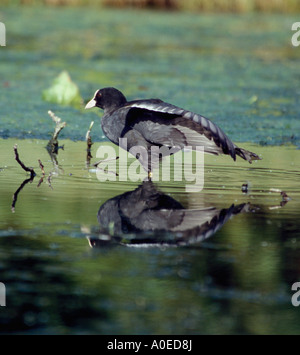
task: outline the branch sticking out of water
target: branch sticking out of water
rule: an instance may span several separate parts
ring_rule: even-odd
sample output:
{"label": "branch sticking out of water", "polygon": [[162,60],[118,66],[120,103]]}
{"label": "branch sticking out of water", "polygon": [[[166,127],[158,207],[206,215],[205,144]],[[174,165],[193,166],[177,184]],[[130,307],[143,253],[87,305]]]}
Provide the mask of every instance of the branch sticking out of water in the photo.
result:
{"label": "branch sticking out of water", "polygon": [[48,113],[49,115],[55,123],[56,125],[55,130],[52,137],[52,140],[56,140],[58,136],[58,135],[62,129],[66,126],[66,122],[61,122],[61,118],[60,118],[53,113],[53,112],[49,110]]}
{"label": "branch sticking out of water", "polygon": [[89,142],[91,141],[90,134],[91,131],[94,124],[94,121],[92,121],[88,130],[86,134],[86,141]]}
{"label": "branch sticking out of water", "polygon": [[61,122],[61,118],[60,118],[53,113],[53,112],[49,110],[48,113],[49,115],[55,123],[56,125],[52,137],[49,141],[47,145],[47,149],[53,153],[56,153],[57,155],[58,147],[58,142],[57,138],[62,129],[66,126],[66,122]]}
{"label": "branch sticking out of water", "polygon": [[42,171],[42,174],[45,175],[44,166],[39,158],[38,163],[39,161],[39,165]]}
{"label": "branch sticking out of water", "polygon": [[90,165],[90,161],[92,157],[91,152],[91,148],[93,143],[90,135],[94,122],[95,121],[92,121],[88,130],[86,134],[87,150],[87,155],[86,159],[87,167]]}
{"label": "branch sticking out of water", "polygon": [[31,179],[33,179],[36,175],[36,174],[33,168],[30,168],[24,165],[24,164],[19,158],[19,156],[17,148],[17,144],[15,144],[14,147],[15,159],[26,172],[30,172]]}

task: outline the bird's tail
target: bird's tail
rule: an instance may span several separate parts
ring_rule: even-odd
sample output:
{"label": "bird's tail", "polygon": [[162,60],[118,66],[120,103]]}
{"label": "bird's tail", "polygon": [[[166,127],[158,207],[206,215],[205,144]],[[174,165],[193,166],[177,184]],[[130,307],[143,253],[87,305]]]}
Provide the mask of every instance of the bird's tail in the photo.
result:
{"label": "bird's tail", "polygon": [[260,160],[263,158],[261,158],[256,154],[246,150],[242,148],[236,147],[235,148],[235,153],[239,156],[245,160],[246,160],[251,164],[253,160]]}

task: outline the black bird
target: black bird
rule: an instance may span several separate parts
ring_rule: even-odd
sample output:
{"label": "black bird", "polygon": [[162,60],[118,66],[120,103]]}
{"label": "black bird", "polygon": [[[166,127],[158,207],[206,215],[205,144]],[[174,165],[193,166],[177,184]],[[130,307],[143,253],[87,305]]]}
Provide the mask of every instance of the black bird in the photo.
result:
{"label": "black bird", "polygon": [[[103,131],[110,141],[128,150],[134,147],[143,147],[146,154],[137,153],[136,156],[150,177],[152,176],[151,170],[163,156],[170,155],[188,146],[195,150],[197,146],[203,146],[206,153],[218,155],[223,154],[230,155],[235,162],[237,155],[250,163],[254,160],[262,159],[256,154],[236,146],[217,125],[208,119],[200,115],[165,102],[159,99],[152,99],[127,101],[124,95],[118,90],[112,87],[108,87],[96,91],[93,98],[88,102],[85,108],[99,107],[105,111],[101,122]],[[151,149],[154,145],[159,148],[164,148],[159,151],[160,155],[151,154]],[[119,144],[119,138],[127,138],[127,146],[123,146]],[[134,151],[130,152],[135,155]]]}

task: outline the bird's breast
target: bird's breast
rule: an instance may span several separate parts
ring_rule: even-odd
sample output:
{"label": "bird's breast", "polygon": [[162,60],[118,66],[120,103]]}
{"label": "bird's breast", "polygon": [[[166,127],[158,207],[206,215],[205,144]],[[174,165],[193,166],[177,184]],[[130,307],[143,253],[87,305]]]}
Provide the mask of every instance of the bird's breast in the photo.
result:
{"label": "bird's breast", "polygon": [[125,121],[117,115],[113,114],[109,115],[104,115],[101,120],[101,125],[103,132],[109,140],[116,144],[117,145],[119,145],[119,138],[122,137],[122,132],[124,131],[125,125]]}

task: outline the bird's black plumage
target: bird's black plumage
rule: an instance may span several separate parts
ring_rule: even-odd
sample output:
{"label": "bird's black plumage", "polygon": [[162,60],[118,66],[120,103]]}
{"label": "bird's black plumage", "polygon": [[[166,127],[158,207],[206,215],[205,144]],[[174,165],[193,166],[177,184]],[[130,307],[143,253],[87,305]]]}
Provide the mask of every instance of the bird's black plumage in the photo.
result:
{"label": "bird's black plumage", "polygon": [[197,146],[203,146],[206,153],[219,155],[220,154],[226,154],[231,156],[236,161],[236,154],[250,163],[254,160],[261,159],[256,154],[236,146],[217,125],[208,119],[200,115],[157,99],[127,101],[124,95],[118,90],[114,88],[106,88],[97,90],[92,100],[87,103],[86,108],[98,107],[104,110],[104,114],[101,121],[103,133],[114,143],[119,145],[119,138],[127,138],[127,151],[136,146],[143,147],[148,154],[146,157],[142,155],[137,157],[147,172],[151,172],[151,166],[155,166],[155,162],[151,163],[148,157],[152,146],[163,147],[165,148],[157,159],[158,160],[163,156],[172,154],[188,146],[195,150]]}

